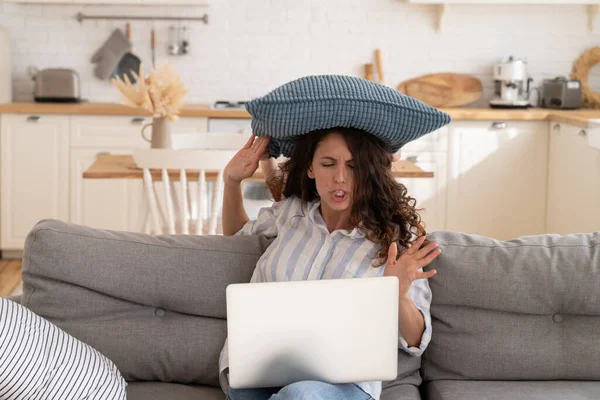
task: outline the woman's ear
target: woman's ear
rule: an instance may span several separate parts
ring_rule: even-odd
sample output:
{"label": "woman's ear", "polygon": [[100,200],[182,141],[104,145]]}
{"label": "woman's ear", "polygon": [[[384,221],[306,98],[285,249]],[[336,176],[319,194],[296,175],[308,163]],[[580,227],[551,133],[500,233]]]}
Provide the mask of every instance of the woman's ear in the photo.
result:
{"label": "woman's ear", "polygon": [[310,179],[315,179],[314,170],[313,172],[312,166],[313,165],[309,166],[308,171],[307,169],[307,174]]}

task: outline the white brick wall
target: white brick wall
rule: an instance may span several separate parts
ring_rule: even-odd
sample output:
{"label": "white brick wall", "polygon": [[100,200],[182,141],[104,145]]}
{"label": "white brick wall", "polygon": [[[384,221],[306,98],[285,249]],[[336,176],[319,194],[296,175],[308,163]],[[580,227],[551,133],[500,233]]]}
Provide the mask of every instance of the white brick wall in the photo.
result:
{"label": "white brick wall", "polygon": [[[8,28],[13,40],[14,100],[32,100],[32,83],[27,73],[27,66],[75,68],[81,76],[83,97],[93,101],[120,101],[118,94],[110,84],[94,78],[90,57],[117,26],[124,30],[125,21],[86,21],[80,24],[73,18],[78,11],[93,14],[171,15],[176,16],[209,14],[209,24],[189,23],[191,42],[190,55],[170,58],[166,53],[170,22],[155,22],[158,39],[158,62],[172,62],[189,88],[189,102],[212,102],[218,99],[243,100],[262,95],[276,86],[301,75],[331,73],[363,76],[363,64],[374,61],[374,48],[382,48],[386,84],[395,87],[402,80],[431,72],[455,72],[472,74],[483,81],[485,93],[480,104],[485,105],[493,90],[491,65],[506,56],[528,57],[530,73],[538,85],[542,78],[569,75],[573,61],[587,48],[596,45],[600,38],[600,19],[595,33],[588,33],[585,6],[579,5],[449,5],[441,34],[434,31],[434,7],[407,3],[399,0],[213,0],[209,7],[136,7],[0,4],[0,24]],[[132,21],[133,51],[141,57],[145,65],[150,65],[150,22]],[[591,81],[600,83],[599,74]]]}

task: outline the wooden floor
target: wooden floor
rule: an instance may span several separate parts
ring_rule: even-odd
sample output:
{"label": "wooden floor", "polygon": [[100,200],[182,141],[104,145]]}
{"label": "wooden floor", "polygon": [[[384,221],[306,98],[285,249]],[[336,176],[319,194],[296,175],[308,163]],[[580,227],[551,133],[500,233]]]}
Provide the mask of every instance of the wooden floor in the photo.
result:
{"label": "wooden floor", "polygon": [[21,277],[22,264],[22,260],[0,260],[0,297],[7,297],[19,291],[22,284]]}

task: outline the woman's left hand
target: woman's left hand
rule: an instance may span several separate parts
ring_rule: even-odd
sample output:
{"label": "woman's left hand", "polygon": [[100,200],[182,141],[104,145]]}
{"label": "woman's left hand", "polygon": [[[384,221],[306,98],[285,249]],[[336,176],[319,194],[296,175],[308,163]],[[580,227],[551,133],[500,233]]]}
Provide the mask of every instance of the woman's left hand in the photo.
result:
{"label": "woman's left hand", "polygon": [[437,243],[433,242],[423,248],[421,248],[425,240],[425,236],[421,236],[396,260],[398,250],[395,241],[389,246],[388,257],[385,267],[384,276],[394,276],[398,277],[400,286],[400,296],[406,295],[413,281],[417,279],[426,279],[430,278],[436,274],[437,270],[432,270],[425,272],[419,270],[432,262],[442,252],[437,247]]}

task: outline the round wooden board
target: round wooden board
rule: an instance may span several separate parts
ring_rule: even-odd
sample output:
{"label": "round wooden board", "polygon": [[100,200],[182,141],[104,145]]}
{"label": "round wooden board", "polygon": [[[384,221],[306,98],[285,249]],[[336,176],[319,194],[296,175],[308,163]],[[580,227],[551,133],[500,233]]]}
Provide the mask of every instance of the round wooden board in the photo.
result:
{"label": "round wooden board", "polygon": [[399,84],[397,90],[405,94],[415,98],[433,107],[458,107],[471,104],[479,100],[482,94],[482,85],[480,80],[469,75],[453,73],[436,73],[422,76],[405,81]]}

